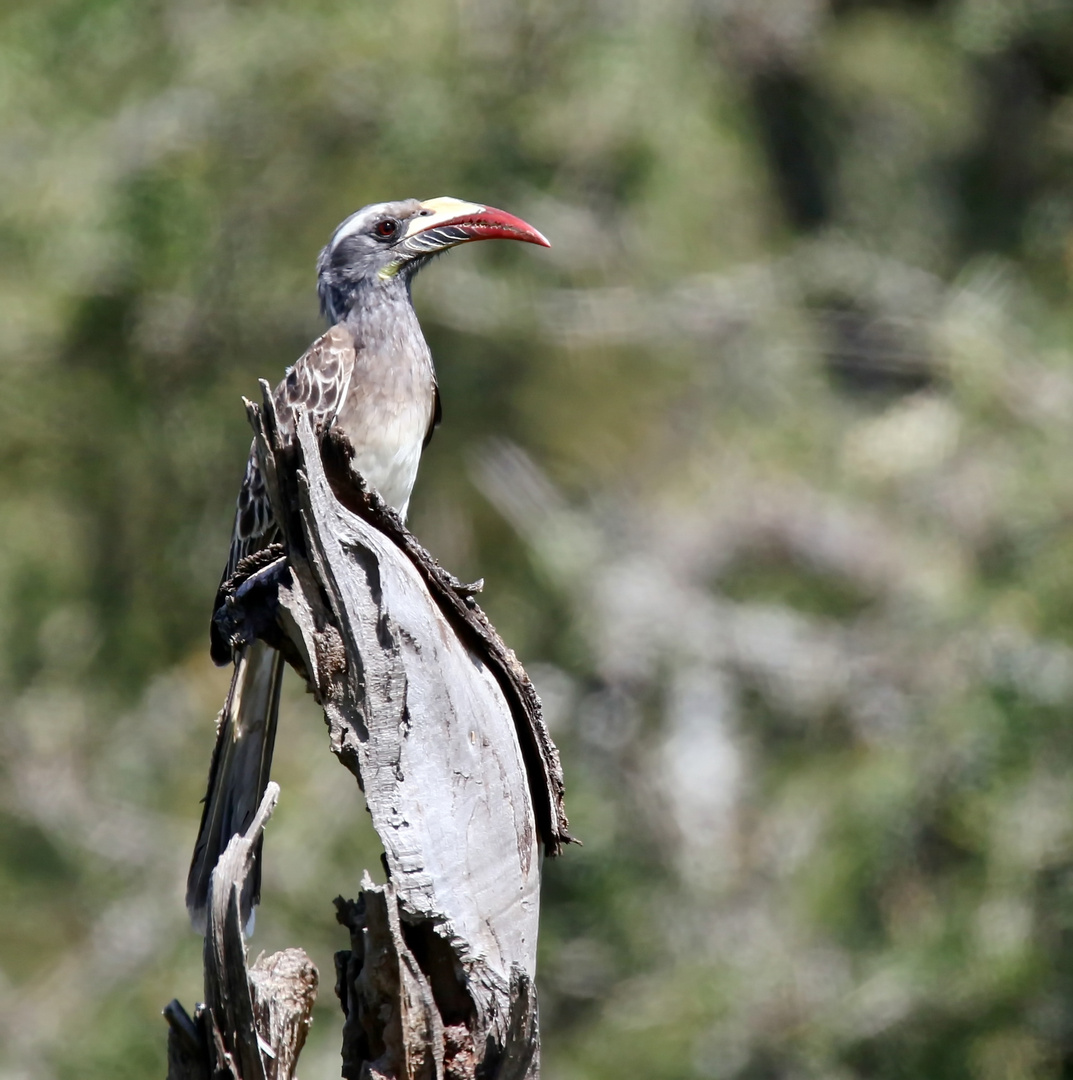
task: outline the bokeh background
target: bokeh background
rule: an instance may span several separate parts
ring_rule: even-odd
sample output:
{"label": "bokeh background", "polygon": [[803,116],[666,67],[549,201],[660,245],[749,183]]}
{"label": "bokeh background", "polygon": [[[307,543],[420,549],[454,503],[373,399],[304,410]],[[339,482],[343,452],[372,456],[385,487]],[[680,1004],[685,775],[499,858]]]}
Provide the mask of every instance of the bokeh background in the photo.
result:
{"label": "bokeh background", "polygon": [[[336,222],[370,200],[450,194],[519,212],[552,238],[553,250],[485,243],[450,253],[418,279],[415,298],[439,366],[446,420],[427,453],[411,513],[414,530],[454,573],[487,581],[482,603],[534,674],[564,758],[572,823],[586,844],[546,867],[540,973],[547,1078],[1010,1080],[1073,1077],[1073,9],[1051,0],[6,0],[0,21],[0,1071],[4,1080],[163,1076],[165,1002],[200,997],[200,943],[186,925],[182,887],[226,675],[208,662],[206,628],[249,438],[239,396],[280,375],[319,331],[312,263]],[[307,947],[324,980],[303,1076],[338,1076],[332,896],[353,893],[378,853],[358,791],[330,754],[318,711],[291,678],[276,761],[283,799],[268,832],[265,898],[252,948]]]}

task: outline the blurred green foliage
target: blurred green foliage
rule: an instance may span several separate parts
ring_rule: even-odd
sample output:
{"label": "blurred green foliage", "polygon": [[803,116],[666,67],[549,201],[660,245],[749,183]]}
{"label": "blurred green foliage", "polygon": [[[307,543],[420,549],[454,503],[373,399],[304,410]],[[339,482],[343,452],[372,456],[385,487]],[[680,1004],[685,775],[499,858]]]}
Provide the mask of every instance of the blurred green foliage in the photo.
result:
{"label": "blurred green foliage", "polygon": [[[572,821],[585,846],[546,866],[540,974],[547,1077],[1056,1079],[1073,1075],[1073,586],[1073,10],[1057,0],[487,0],[293,3],[286,0],[10,0],[0,13],[0,947],[0,1078],[122,1078],[164,1073],[163,1003],[200,995],[200,948],[182,912],[182,885],[225,677],[207,661],[206,628],[249,438],[238,397],[279,376],[319,331],[311,266],[335,223],[367,201],[452,194],[520,212],[553,240],[551,252],[490,243],[460,250],[422,274],[415,297],[439,366],[446,418],[424,461],[411,515],[415,532],[462,578],[486,577],[485,607],[534,673],[564,755]],[[331,994],[332,895],[353,892],[379,851],[355,786],[330,757],[316,709],[292,685],[277,754],[283,797],[268,834],[265,894],[254,949],[301,945],[314,953],[325,983],[302,1075],[335,1075],[339,1019]]]}

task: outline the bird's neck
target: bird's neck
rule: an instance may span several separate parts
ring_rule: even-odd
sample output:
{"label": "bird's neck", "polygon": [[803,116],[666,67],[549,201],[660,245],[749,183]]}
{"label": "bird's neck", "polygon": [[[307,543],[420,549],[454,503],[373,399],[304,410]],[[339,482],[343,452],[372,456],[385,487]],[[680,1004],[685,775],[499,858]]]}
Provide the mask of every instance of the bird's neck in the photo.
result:
{"label": "bird's neck", "polygon": [[352,467],[405,517],[423,446],[432,424],[435,408],[436,383],[431,355],[423,337],[407,288],[376,288],[363,293],[347,312],[344,323],[353,336],[356,348],[350,391],[338,414],[339,429],[349,438],[354,449]]}
{"label": "bird's neck", "polygon": [[401,350],[425,353],[427,349],[412,303],[409,280],[399,277],[385,282],[380,281],[357,290],[343,321],[363,347],[376,351],[396,352]]}

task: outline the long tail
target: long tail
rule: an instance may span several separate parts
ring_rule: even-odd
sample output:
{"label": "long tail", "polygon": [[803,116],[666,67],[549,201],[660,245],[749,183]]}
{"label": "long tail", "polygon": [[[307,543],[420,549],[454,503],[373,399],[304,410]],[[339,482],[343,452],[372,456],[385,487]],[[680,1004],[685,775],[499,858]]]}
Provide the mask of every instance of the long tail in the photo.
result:
{"label": "long tail", "polygon": [[[237,657],[229,693],[219,719],[217,740],[212,759],[202,819],[188,877],[186,904],[195,928],[205,932],[210,875],[233,835],[246,831],[258,807],[269,779],[278,717],[279,696],[284,663],[278,651],[257,640]],[[242,925],[247,925],[260,893],[260,841],[241,905]]]}

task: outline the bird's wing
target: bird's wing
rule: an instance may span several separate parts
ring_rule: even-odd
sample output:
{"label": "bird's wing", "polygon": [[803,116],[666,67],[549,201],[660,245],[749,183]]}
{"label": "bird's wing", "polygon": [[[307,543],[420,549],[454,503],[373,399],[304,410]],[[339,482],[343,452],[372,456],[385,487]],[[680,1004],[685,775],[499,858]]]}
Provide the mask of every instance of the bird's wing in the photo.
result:
{"label": "bird's wing", "polygon": [[351,331],[343,324],[337,324],[318,339],[286,374],[274,392],[274,402],[281,434],[285,442],[294,436],[296,415],[299,408],[308,410],[315,427],[329,424],[345,401],[353,372],[358,346]]}
{"label": "bird's wing", "polygon": [[[281,437],[286,444],[294,438],[298,408],[308,409],[314,427],[323,427],[331,422],[346,398],[354,368],[357,348],[353,335],[344,325],[337,324],[316,340],[288,372],[273,393]],[[256,454],[251,450],[237,503],[229,555],[214,606],[214,613],[223,601],[223,586],[234,574],[240,562],[274,541],[277,529]],[[230,651],[213,633],[213,656],[219,664],[230,661]]]}

